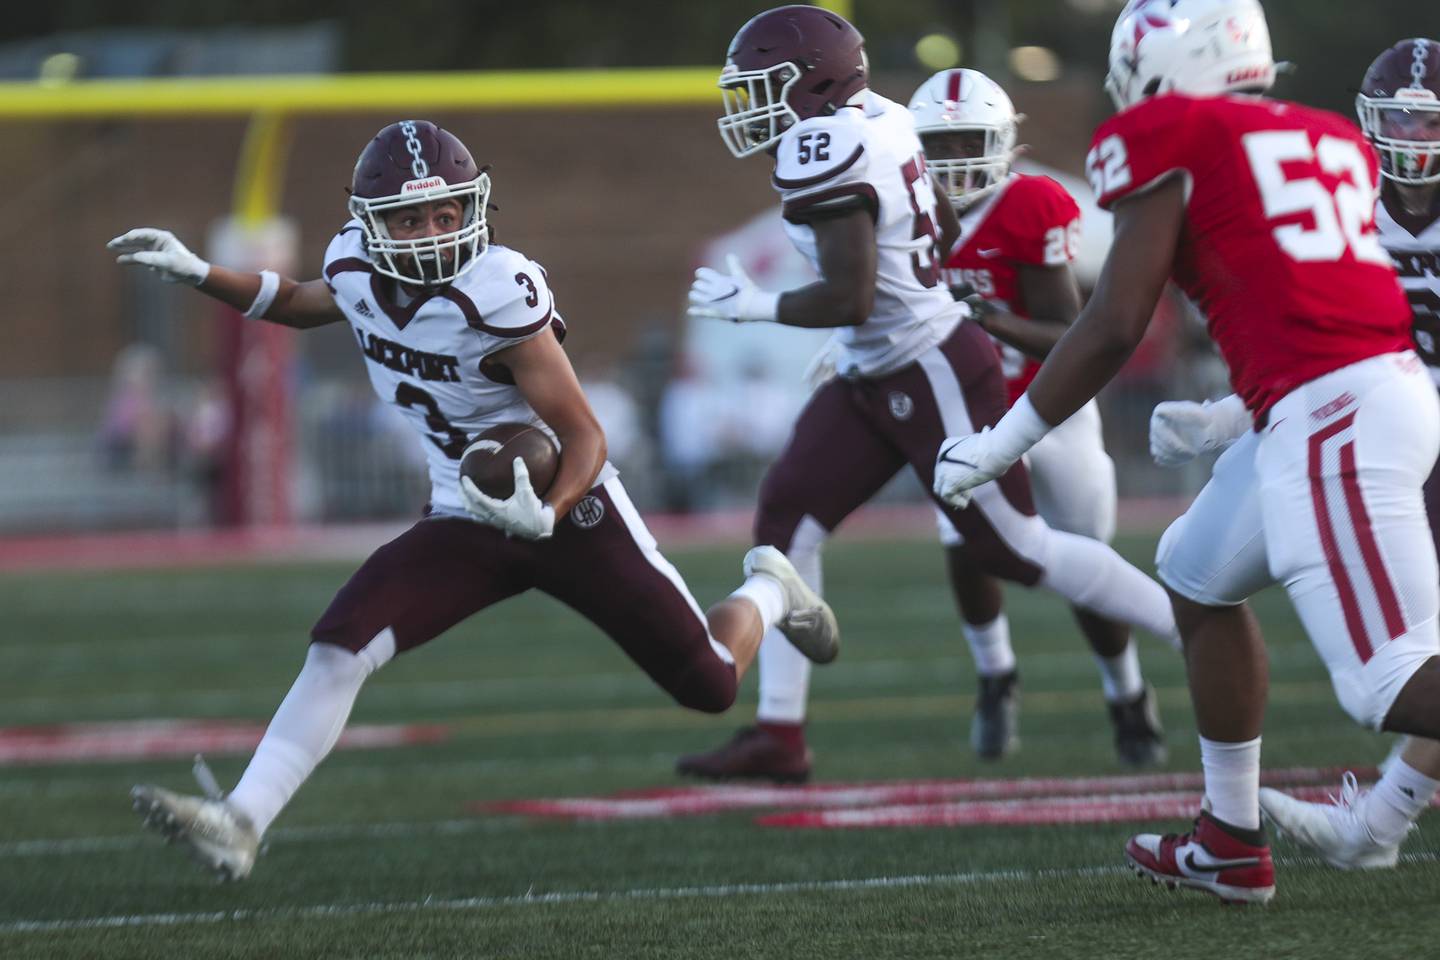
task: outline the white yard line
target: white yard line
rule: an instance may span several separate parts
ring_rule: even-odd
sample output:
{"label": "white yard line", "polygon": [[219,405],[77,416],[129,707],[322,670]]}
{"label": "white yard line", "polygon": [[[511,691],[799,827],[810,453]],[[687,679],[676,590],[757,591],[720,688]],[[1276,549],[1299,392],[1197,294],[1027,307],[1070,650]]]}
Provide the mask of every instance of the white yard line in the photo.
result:
{"label": "white yard line", "polygon": [[1064,870],[974,872],[777,883],[757,883],[675,887],[636,888],[613,891],[559,891],[548,893],[528,892],[522,895],[364,902],[349,904],[320,904],[297,907],[256,908],[227,911],[96,916],[48,920],[25,920],[0,923],[0,934],[32,933],[117,928],[215,924],[224,922],[338,918],[421,912],[462,912],[497,908],[613,901],[659,901],[681,899],[723,899],[731,897],[987,883],[1121,874],[1124,867],[1082,867]]}
{"label": "white yard line", "polygon": [[[424,912],[466,912],[504,908],[602,902],[653,902],[684,899],[727,899],[735,897],[817,893],[1075,879],[1123,875],[1130,869],[1116,865],[1043,870],[1000,870],[773,883],[753,883],[537,893],[533,890],[521,895],[379,901],[217,911],[106,915],[42,920],[23,920],[0,923],[0,935],[124,928],[136,928],[288,920],[316,920]],[[1440,852],[1403,855],[1406,863],[1433,863],[1440,859]],[[1278,861],[1285,866],[1318,866],[1318,861],[1308,858],[1282,858]]]}

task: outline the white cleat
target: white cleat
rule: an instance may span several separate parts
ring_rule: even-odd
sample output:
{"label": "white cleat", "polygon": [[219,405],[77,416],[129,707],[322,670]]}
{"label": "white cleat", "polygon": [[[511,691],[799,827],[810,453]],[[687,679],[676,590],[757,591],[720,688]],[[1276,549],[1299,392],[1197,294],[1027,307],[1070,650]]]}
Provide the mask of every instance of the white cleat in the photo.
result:
{"label": "white cleat", "polygon": [[792,644],[808,659],[819,664],[829,663],[837,657],[839,648],[839,629],[837,620],[829,605],[807,585],[784,554],[773,546],[759,546],[751,549],[744,558],[743,571],[747,577],[758,574],[771,578],[780,585],[786,601],[786,611],[776,625]]}
{"label": "white cleat", "polygon": [[1340,796],[1331,796],[1329,803],[1313,803],[1302,801],[1270,788],[1262,788],[1258,794],[1261,810],[1280,832],[1317,852],[1330,864],[1341,869],[1381,869],[1394,867],[1398,861],[1399,844],[1381,844],[1374,839],[1364,821],[1362,807],[1368,792],[1360,790],[1354,774],[1348,771],[1343,775]]}
{"label": "white cleat", "polygon": [[133,808],[144,816],[144,825],[164,835],[168,842],[183,840],[201,864],[219,875],[221,880],[241,880],[248,876],[254,864],[259,847],[259,836],[247,819],[234,811],[222,800],[184,795],[151,785],[138,785],[131,790]]}

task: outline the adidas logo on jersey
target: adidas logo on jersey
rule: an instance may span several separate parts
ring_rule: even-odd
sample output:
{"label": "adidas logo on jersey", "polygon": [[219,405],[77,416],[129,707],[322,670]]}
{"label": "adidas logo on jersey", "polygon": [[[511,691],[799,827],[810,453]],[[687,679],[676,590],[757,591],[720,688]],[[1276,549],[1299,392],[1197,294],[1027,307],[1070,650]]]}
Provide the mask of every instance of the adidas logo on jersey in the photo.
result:
{"label": "adidas logo on jersey", "polygon": [[362,298],[355,303],[353,309],[362,316],[371,319],[375,318],[373,311],[366,300]]}

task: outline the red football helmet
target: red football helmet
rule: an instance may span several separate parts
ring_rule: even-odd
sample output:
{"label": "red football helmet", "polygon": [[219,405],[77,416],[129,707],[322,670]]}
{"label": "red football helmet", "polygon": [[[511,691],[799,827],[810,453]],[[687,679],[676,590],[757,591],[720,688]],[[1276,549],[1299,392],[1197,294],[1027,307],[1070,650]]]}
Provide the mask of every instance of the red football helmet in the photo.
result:
{"label": "red football helmet", "polygon": [[816,116],[832,114],[868,85],[868,66],[861,34],[846,20],[835,13],[810,5],[790,5],[766,11],[749,20],[732,39],[719,81],[726,115],[717,121],[722,138],[735,157],[747,156],[770,147],[791,124]]}
{"label": "red football helmet", "polygon": [[1398,184],[1419,185],[1440,183],[1440,41],[1416,38],[1402,41],[1380,55],[1367,71],[1357,98],[1357,110],[1362,128],[1380,153],[1382,175]]}
{"label": "red football helmet", "polygon": [[[469,150],[458,138],[431,122],[406,120],[386,126],[370,141],[356,162],[350,192],[349,208],[364,230],[368,250],[376,272],[410,284],[438,286],[450,283],[472,267],[488,244],[487,206],[490,188],[489,176],[478,168]],[[392,239],[384,221],[385,212],[421,203],[454,198],[462,205],[461,227],[455,231],[413,240]]]}

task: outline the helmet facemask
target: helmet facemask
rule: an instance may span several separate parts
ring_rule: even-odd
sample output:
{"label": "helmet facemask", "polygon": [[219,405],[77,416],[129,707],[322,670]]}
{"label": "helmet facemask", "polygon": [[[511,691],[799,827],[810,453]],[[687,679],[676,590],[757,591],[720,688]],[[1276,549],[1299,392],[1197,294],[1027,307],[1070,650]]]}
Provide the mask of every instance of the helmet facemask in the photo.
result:
{"label": "helmet facemask", "polygon": [[1422,186],[1440,183],[1440,101],[1430,89],[1402,88],[1389,97],[1369,97],[1362,93],[1357,98],[1357,111],[1362,129],[1372,142],[1380,156],[1382,175],[1393,182],[1408,186]]}
{"label": "helmet facemask", "polygon": [[[474,266],[488,245],[489,233],[486,214],[491,185],[487,174],[483,172],[475,179],[450,186],[439,175],[407,181],[397,195],[374,198],[351,196],[349,210],[361,223],[375,271],[409,285],[437,287],[451,283]],[[404,240],[392,237],[385,221],[385,214],[404,208],[453,199],[461,204],[461,226],[456,231]]]}
{"label": "helmet facemask", "polygon": [[787,100],[790,90],[800,78],[802,71],[793,63],[783,62],[760,70],[742,71],[728,63],[718,79],[726,115],[716,120],[722,139],[735,157],[741,158],[763,151],[775,143],[786,130],[800,119]]}
{"label": "helmet facemask", "polygon": [[[964,210],[998,190],[1009,174],[1015,153],[1016,123],[1012,121],[1002,126],[970,125],[949,127],[942,131],[921,133],[927,169],[939,181],[956,210]],[[972,149],[959,149],[955,141],[967,136],[983,141],[983,145],[978,153]]]}

